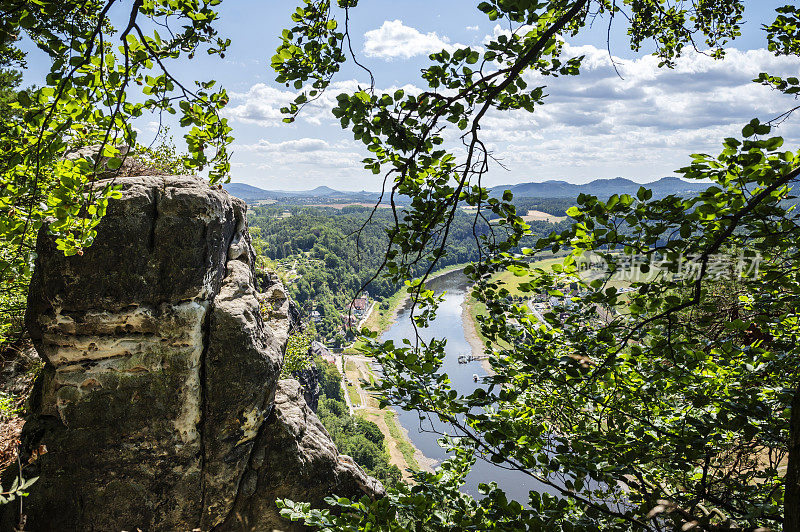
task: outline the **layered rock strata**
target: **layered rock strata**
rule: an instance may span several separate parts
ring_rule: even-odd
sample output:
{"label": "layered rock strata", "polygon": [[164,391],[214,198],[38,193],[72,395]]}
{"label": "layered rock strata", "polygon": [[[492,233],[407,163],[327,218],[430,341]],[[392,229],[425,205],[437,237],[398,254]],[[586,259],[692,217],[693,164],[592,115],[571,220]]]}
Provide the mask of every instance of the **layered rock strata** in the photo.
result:
{"label": "layered rock strata", "polygon": [[[305,403],[296,381],[278,381],[283,351],[292,323],[291,304],[281,284],[270,286],[264,295],[256,291],[253,253],[247,230],[244,203],[196,178],[183,176],[155,177],[118,178],[123,198],[112,202],[93,243],[82,256],[64,257],[45,230],[40,234],[26,320],[37,350],[47,363],[31,398],[31,415],[23,430],[23,456],[45,444],[48,451],[25,469],[25,477],[40,476],[23,503],[29,530],[265,530],[297,528],[278,517],[275,498],[288,497],[319,504],[330,493],[353,497],[382,495],[382,487],[348,458],[339,454],[322,426]],[[5,525],[18,519],[7,509]]]}

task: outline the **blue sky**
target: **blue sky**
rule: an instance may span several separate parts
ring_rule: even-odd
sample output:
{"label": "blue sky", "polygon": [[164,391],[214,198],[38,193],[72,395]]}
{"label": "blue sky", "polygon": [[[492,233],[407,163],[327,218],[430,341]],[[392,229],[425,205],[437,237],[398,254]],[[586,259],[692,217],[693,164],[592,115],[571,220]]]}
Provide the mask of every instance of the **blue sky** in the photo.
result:
{"label": "blue sky", "polygon": [[[646,51],[631,53],[622,24],[612,28],[610,48],[622,78],[614,72],[606,45],[606,21],[598,22],[578,38],[566,41],[565,56],[586,54],[581,76],[542,80],[531,74],[528,82],[548,86],[546,103],[533,113],[494,113],[486,118],[483,132],[491,149],[503,165],[493,164],[484,182],[489,185],[560,179],[576,183],[619,176],[644,183],[670,174],[687,163],[692,152],[718,153],[721,139],[736,134],[753,116],[766,120],[789,108],[795,101],[749,81],[761,72],[798,76],[797,61],[775,57],[767,51],[761,24],[774,19],[774,8],[787,2],[752,0],[748,4],[742,38],[736,41],[724,61],[716,61],[690,50],[673,71],[657,68],[657,60]],[[299,3],[285,0],[228,0],[222,3],[220,33],[233,41],[226,59],[201,57],[181,62],[173,72],[183,79],[217,79],[232,96],[226,113],[234,129],[232,180],[270,189],[301,190],[325,185],[344,190],[379,190],[379,179],[361,168],[360,160],[369,155],[329,113],[337,92],[367,84],[366,75],[348,63],[338,76],[328,96],[306,109],[297,122],[283,125],[277,110],[293,97],[293,92],[274,82],[274,72],[268,67],[283,28],[291,24],[289,16]],[[477,0],[364,0],[352,13],[350,26],[356,55],[374,72],[378,91],[404,87],[409,91],[422,89],[419,71],[432,51],[461,44],[477,46],[505,28],[489,20],[476,9]],[[797,119],[791,118],[778,132],[787,139],[787,148],[797,148],[800,136]],[[47,65],[32,53],[26,82],[38,83]],[[152,138],[156,119],[151,117],[137,124],[143,141]],[[174,125],[172,132],[180,142],[180,130]]]}

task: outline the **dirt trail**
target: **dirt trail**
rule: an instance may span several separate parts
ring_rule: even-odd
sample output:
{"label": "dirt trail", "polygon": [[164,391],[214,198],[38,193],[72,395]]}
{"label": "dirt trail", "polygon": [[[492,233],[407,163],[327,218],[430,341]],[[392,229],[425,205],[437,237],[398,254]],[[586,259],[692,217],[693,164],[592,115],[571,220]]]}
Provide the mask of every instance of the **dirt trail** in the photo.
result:
{"label": "dirt trail", "polygon": [[[411,476],[407,470],[411,467],[406,461],[403,454],[399,448],[397,439],[392,436],[392,432],[387,424],[384,416],[387,410],[378,408],[378,402],[366,391],[361,386],[360,379],[368,380],[371,374],[374,378],[374,373],[369,366],[371,359],[351,355],[347,355],[345,369],[351,362],[356,367],[346,371],[347,378],[355,387],[360,399],[361,405],[354,408],[355,414],[374,422],[383,433],[390,459],[390,464],[395,465],[400,469],[405,480],[410,480]],[[414,448],[415,459],[420,467],[427,471],[432,471],[432,461],[423,455],[413,444],[407,436],[405,428],[400,424],[395,415],[395,422],[401,435],[405,434],[405,440]]]}

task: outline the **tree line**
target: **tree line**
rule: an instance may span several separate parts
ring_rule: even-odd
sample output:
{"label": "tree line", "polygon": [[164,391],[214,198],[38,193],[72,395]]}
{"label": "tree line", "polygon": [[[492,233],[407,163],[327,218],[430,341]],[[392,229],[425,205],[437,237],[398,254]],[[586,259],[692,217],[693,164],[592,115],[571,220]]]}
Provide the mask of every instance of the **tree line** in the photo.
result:
{"label": "tree line", "polygon": [[[392,213],[387,209],[374,210],[360,206],[349,206],[342,209],[275,204],[267,206],[254,206],[249,209],[248,218],[258,252],[275,262],[273,266],[285,270],[293,268],[297,278],[289,282],[288,289],[294,300],[307,315],[315,309],[322,315],[315,328],[322,339],[340,343],[341,316],[361,289],[368,291],[371,298],[380,301],[390,296],[403,287],[402,282],[384,275],[375,276],[384,260],[389,240],[387,232],[392,222]],[[477,260],[479,243],[497,230],[486,220],[476,226],[474,214],[463,210],[456,213],[444,253],[438,259],[438,268]],[[518,252],[524,245],[533,245],[535,239],[567,227],[563,223],[553,224],[542,221],[530,222],[531,234],[515,248]],[[526,213],[530,204],[541,205],[559,214],[574,202],[558,200],[524,200],[519,203]],[[419,276],[425,271],[425,264],[420,264],[412,271]]]}

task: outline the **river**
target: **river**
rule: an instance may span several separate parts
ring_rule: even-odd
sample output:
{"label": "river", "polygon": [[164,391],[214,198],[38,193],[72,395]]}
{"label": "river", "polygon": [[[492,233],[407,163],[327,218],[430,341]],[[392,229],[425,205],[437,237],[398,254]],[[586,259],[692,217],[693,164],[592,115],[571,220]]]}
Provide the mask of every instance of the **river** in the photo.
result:
{"label": "river", "polygon": [[[439,294],[445,291],[445,296],[436,314],[436,318],[427,329],[420,330],[421,337],[426,340],[432,337],[447,338],[444,361],[442,370],[448,374],[455,389],[464,394],[468,394],[481,384],[473,382],[473,373],[483,377],[486,373],[479,361],[459,365],[458,355],[471,353],[471,348],[465,336],[462,320],[462,304],[468,292],[468,279],[458,270],[435,278],[427,283],[427,287]],[[475,497],[480,497],[477,488],[479,482],[495,481],[506,493],[508,497],[527,505],[529,490],[553,492],[552,489],[521,472],[505,470],[478,458],[461,491]],[[426,457],[440,462],[448,457],[437,441],[440,435],[422,430],[432,428],[428,419],[421,422],[417,413],[397,409],[401,424],[408,430],[411,441]],[[403,338],[414,339],[414,331],[409,317],[410,301],[398,313],[397,321],[381,336],[383,340],[394,340],[398,346]],[[443,432],[447,427],[437,421],[434,427]]]}

